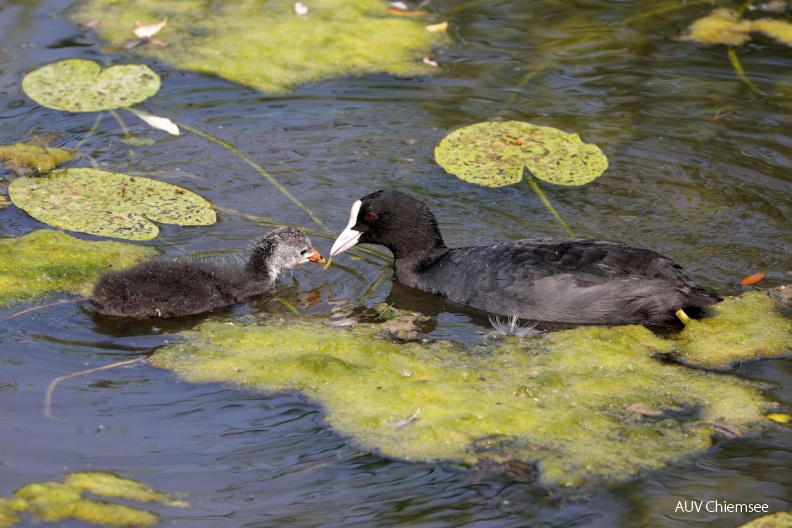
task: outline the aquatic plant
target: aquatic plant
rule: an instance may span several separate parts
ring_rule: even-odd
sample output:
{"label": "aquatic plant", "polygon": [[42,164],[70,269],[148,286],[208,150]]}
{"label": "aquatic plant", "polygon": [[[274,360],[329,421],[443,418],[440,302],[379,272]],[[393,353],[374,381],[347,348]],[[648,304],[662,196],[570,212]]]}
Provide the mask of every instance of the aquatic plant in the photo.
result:
{"label": "aquatic plant", "polygon": [[300,85],[341,77],[383,72],[401,76],[430,75],[438,70],[421,62],[434,45],[446,39],[443,31],[427,31],[424,24],[415,17],[399,16],[389,12],[387,4],[378,0],[317,0],[310,3],[305,14],[296,13],[293,2],[267,1],[223,4],[199,2],[165,3],[155,0],[143,0],[132,3],[113,0],[86,0],[77,3],[70,12],[70,17],[80,25],[98,19],[94,29],[117,51],[129,51],[128,42],[137,21],[168,20],[168,24],[158,36],[167,41],[167,46],[134,45],[134,53],[155,58],[178,68],[217,76],[270,93],[284,93]]}
{"label": "aquatic plant", "polygon": [[[92,61],[69,59],[44,66],[26,75],[23,81],[23,90],[40,105],[55,109],[76,112],[99,112],[93,127],[82,141],[86,140],[96,128],[105,110],[115,117],[124,133],[126,143],[140,143],[132,138],[116,110],[122,108],[132,113],[151,126],[175,135],[180,135],[179,126],[170,119],[145,113],[129,107],[133,104],[141,102],[157,92],[160,85],[160,77],[145,65],[113,66],[102,71],[99,65]],[[248,164],[272,184],[327,232],[331,232],[314,214],[260,166],[233,146],[221,139],[186,125],[180,126],[225,148]],[[82,172],[91,169],[74,169]],[[45,206],[40,204],[39,208],[45,210]],[[147,230],[152,231],[150,224]]]}
{"label": "aquatic plant", "polygon": [[527,170],[529,184],[545,205],[571,236],[573,232],[557,213],[533,178],[560,185],[571,186],[584,185],[601,176],[608,166],[607,159],[596,145],[583,143],[577,134],[569,134],[551,127],[545,127],[517,121],[493,121],[464,126],[449,133],[435,148],[435,159],[446,171],[465,181],[487,187],[499,187],[520,182]]}
{"label": "aquatic plant", "polygon": [[0,527],[5,528],[13,526],[21,521],[20,515],[24,513],[31,515],[35,520],[50,523],[56,523],[69,519],[106,526],[128,527],[151,526],[160,521],[158,515],[142,509],[97,499],[97,497],[123,499],[129,501],[148,503],[154,502],[173,507],[189,507],[188,503],[152,489],[143,483],[134,480],[123,478],[111,473],[94,471],[73,473],[66,475],[65,482],[51,481],[35,482],[27,484],[15,491],[12,498],[0,498]]}
{"label": "aquatic plant", "polygon": [[211,203],[197,194],[175,185],[139,176],[132,176],[89,168],[73,168],[53,171],[47,177],[17,178],[9,185],[9,194],[15,205],[40,221],[52,226],[74,231],[129,240],[151,240],[159,234],[159,227],[150,221],[187,226],[199,226],[210,225],[216,222],[216,214]]}
{"label": "aquatic plant", "polygon": [[49,108],[73,112],[92,112],[130,107],[147,99],[157,93],[160,87],[160,77],[147,66],[138,64],[117,65],[102,69],[96,62],[88,60],[71,59],[48,64],[28,74],[22,79],[22,88],[27,95],[38,103]]}
{"label": "aquatic plant", "polygon": [[[539,479],[544,485],[574,488],[622,482],[641,472],[662,467],[711,448],[713,436],[737,436],[771,426],[764,413],[774,408],[755,383],[727,374],[707,372],[656,359],[689,348],[693,342],[713,339],[712,334],[689,335],[678,339],[661,339],[642,326],[586,327],[523,338],[513,338],[468,349],[447,342],[427,343],[393,341],[383,338],[377,325],[360,325],[354,329],[328,328],[315,320],[266,320],[261,324],[223,324],[210,321],[182,335],[185,341],[158,349],[149,359],[154,365],[174,371],[181,380],[194,383],[224,383],[269,393],[297,391],[324,407],[327,425],[364,447],[394,458],[417,461],[448,461],[473,466],[491,461],[537,463]],[[768,311],[765,303],[728,303],[711,320],[727,327],[748,310]],[[758,317],[748,317],[745,330],[763,339],[789,338],[790,321],[770,331]],[[761,357],[753,347],[752,359]]]}
{"label": "aquatic plant", "polygon": [[0,160],[15,173],[21,175],[27,175],[33,173],[45,173],[74,158],[74,153],[69,150],[24,142],[8,145],[0,145]]}
{"label": "aquatic plant", "polygon": [[21,237],[0,239],[0,305],[6,306],[15,302],[34,300],[52,292],[67,292],[79,295],[89,295],[96,280],[110,269],[123,269],[153,256],[157,251],[151,247],[108,241],[86,241],[77,239],[63,232],[52,230],[39,230]]}

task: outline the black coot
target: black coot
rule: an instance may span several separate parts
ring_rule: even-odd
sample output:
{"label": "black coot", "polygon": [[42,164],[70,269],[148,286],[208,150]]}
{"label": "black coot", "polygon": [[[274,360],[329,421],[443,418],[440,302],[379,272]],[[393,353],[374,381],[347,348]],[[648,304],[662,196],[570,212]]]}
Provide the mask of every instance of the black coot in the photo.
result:
{"label": "black coot", "polygon": [[299,229],[284,227],[275,230],[256,241],[247,264],[228,265],[190,260],[163,261],[157,260],[146,262],[122,271],[108,273],[100,278],[93,291],[93,310],[103,315],[135,319],[192,315],[235,304],[249,297],[260,294],[272,288],[281,270],[293,268],[305,262],[326,262],[312,246],[310,239]]}
{"label": "black coot", "polygon": [[605,241],[573,239],[529,239],[486,246],[449,249],[444,243],[434,216],[423,202],[395,190],[380,190],[353,203],[349,224],[334,243],[330,255],[334,256],[359,243],[380,244],[391,250],[394,256],[395,279],[404,284],[489,313],[550,322],[597,324],[666,324],[674,322],[677,309],[698,309],[721,301],[717,295],[699,287],[680,271],[680,267],[667,257],[651,251]]}

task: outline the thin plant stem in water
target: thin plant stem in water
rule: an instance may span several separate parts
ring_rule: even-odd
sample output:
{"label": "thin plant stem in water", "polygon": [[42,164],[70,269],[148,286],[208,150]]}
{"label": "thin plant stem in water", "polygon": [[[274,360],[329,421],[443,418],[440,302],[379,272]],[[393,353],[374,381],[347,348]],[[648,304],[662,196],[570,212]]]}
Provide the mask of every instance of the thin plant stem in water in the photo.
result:
{"label": "thin plant stem in water", "polygon": [[46,390],[43,405],[43,413],[46,418],[55,419],[51,412],[51,405],[53,392],[61,382],[78,376],[95,372],[132,364],[145,361],[145,357],[140,357],[134,359],[114,363],[100,367],[90,369],[77,372],[54,379],[49,385]]}
{"label": "thin plant stem in water", "polygon": [[22,315],[31,312],[42,309],[59,305],[64,304],[86,301],[86,298],[79,298],[77,299],[73,299],[63,300],[43,305],[35,306],[21,311],[5,317],[5,321]]}
{"label": "thin plant stem in water", "polygon": [[671,12],[689,8],[698,5],[712,5],[712,0],[697,0],[699,1],[682,2],[639,14],[628,18],[623,21],[624,24],[629,24],[636,21],[643,20],[666,14]]}
{"label": "thin plant stem in water", "polygon": [[762,97],[766,96],[756,84],[748,78],[739,60],[736,49],[735,47],[731,46],[728,49],[728,55],[730,62],[736,73],[745,85],[753,92]]}
{"label": "thin plant stem in water", "polygon": [[125,123],[120,116],[116,110],[111,109],[109,112],[116,120],[118,122],[125,137],[126,138],[130,138],[130,134],[128,129]]}
{"label": "thin plant stem in water", "polygon": [[527,181],[531,187],[546,207],[572,238],[576,237],[573,231],[569,226],[560,216],[545,195],[532,175],[528,173]]}
{"label": "thin plant stem in water", "polygon": [[390,276],[389,272],[385,269],[378,277],[370,286],[364,293],[360,298],[359,301],[361,303],[372,294],[385,279]]}
{"label": "thin plant stem in water", "polygon": [[301,209],[320,227],[328,234],[332,234],[331,230],[303,204],[259,165],[235,147],[227,142],[210,134],[181,123],[176,123],[178,126],[204,138],[216,143],[234,154],[253,168],[257,172],[263,176],[285,196]]}
{"label": "thin plant stem in water", "polygon": [[298,309],[286,300],[281,297],[273,295],[273,298],[286,308],[296,315],[301,315]]}
{"label": "thin plant stem in water", "polygon": [[92,126],[88,132],[75,146],[73,150],[77,151],[96,131],[101,121],[102,115],[103,117],[103,112],[98,112],[95,120]]}

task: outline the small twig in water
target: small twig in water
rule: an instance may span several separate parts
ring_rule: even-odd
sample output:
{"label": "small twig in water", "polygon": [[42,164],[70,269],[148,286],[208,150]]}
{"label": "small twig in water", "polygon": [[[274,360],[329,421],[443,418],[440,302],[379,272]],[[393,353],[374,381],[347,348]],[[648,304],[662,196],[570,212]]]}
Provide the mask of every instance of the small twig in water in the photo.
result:
{"label": "small twig in water", "polygon": [[80,299],[64,300],[58,301],[56,302],[29,308],[11,315],[5,318],[5,321],[16,317],[33,311],[63,304],[78,302],[84,301],[88,299],[86,298],[78,298]]}
{"label": "small twig in water", "polygon": [[140,357],[132,360],[123,361],[74,373],[59,377],[52,381],[47,388],[44,399],[43,408],[43,413],[46,418],[55,419],[51,412],[51,404],[53,392],[61,382],[74,377],[99,371],[106,370],[122,366],[144,361],[145,357]]}
{"label": "small twig in water", "polygon": [[416,411],[416,412],[409,416],[403,419],[387,424],[388,427],[396,428],[400,428],[405,426],[417,420],[420,412],[420,406]]}

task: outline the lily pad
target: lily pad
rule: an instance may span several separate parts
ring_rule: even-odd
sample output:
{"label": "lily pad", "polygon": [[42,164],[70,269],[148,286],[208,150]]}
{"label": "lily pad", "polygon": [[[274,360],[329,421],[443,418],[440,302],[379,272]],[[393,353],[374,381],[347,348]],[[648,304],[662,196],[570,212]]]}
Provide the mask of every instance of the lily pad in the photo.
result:
{"label": "lily pad", "polygon": [[103,70],[96,62],[78,59],[71,59],[47,65],[26,75],[22,82],[22,88],[29,97],[41,105],[53,109],[74,112],[90,112],[126,108],[143,101],[156,94],[160,87],[160,77],[146,65],[116,65]]}
{"label": "lily pad", "polygon": [[68,292],[80,295],[90,295],[93,285],[100,276],[108,271],[126,268],[154,256],[158,252],[152,247],[108,241],[82,241],[62,232],[53,230],[40,230],[18,238],[0,239],[0,305],[8,305],[14,302],[29,301],[43,296],[51,292]]}
{"label": "lily pad", "polygon": [[18,178],[9,185],[9,194],[14,204],[38,220],[55,227],[102,236],[133,240],[150,240],[157,236],[159,229],[152,221],[187,226],[211,225],[216,222],[216,214],[210,202],[198,195],[179,186],[143,177],[110,172],[89,168],[76,168],[53,171],[47,178]]}
{"label": "lily pad", "polygon": [[73,21],[80,24],[96,19],[102,21],[95,28],[101,37],[120,49],[132,39],[136,21],[151,22],[168,19],[168,25],[156,36],[167,42],[168,46],[157,46],[150,43],[135,47],[133,52],[163,61],[177,68],[216,75],[236,83],[273,93],[286,92],[300,85],[334,78],[384,72],[401,76],[430,75],[439,71],[421,62],[433,46],[446,38],[444,32],[431,32],[424,28],[429,21],[389,14],[386,2],[379,0],[316,0],[308,3],[309,11],[304,17],[295,13],[294,2],[267,0],[252,2],[163,2],[159,0],[141,0],[134,2],[120,2],[112,0],[87,0],[76,4],[71,13]]}
{"label": "lily pad", "polygon": [[159,517],[151,512],[125,505],[98,500],[96,497],[116,498],[140,502],[157,502],[167,506],[188,507],[188,503],[177,500],[163,493],[158,492],[139,482],[123,478],[111,473],[97,472],[82,472],[68,475],[65,483],[54,481],[33,482],[22,487],[15,492],[13,498],[0,498],[0,526],[9,527],[21,521],[20,513],[27,512],[40,521],[55,523],[70,519],[98,525],[125,527],[152,526],[159,521]]}
{"label": "lily pad", "polygon": [[763,414],[770,405],[753,383],[731,375],[691,369],[652,358],[656,354],[672,351],[674,342],[656,337],[644,327],[582,328],[466,349],[449,343],[396,343],[377,337],[380,328],[362,324],[352,330],[327,328],[315,320],[269,321],[265,324],[223,324],[211,321],[181,335],[186,341],[161,348],[149,359],[154,365],[174,371],[182,380],[195,383],[223,382],[269,393],[297,390],[324,407],[327,424],[339,433],[353,438],[363,447],[395,458],[414,461],[453,461],[471,466],[492,462],[521,461],[538,463],[541,484],[569,488],[617,484],[645,470],[661,468],[712,447],[711,435],[727,431],[734,436],[769,425]]}
{"label": "lily pad", "polygon": [[554,128],[515,121],[503,122],[486,122],[462,127],[448,134],[435,149],[435,160],[448,172],[467,182],[488,187],[498,187],[521,182],[526,167],[537,179],[560,185],[576,186],[585,184],[599,177],[608,167],[607,159],[597,145],[583,143],[577,134],[569,134]]}
{"label": "lily pad", "polygon": [[45,173],[50,171],[59,165],[74,158],[74,153],[68,150],[52,147],[47,147],[35,144],[27,143],[19,143],[10,145],[0,145],[0,160],[8,167],[16,173],[22,175],[26,175],[32,173]]}
{"label": "lily pad", "polygon": [[752,291],[735,298],[728,298],[710,308],[714,316],[688,322],[676,340],[680,345],[679,360],[685,364],[714,369],[726,369],[744,362],[775,357],[782,357],[792,354],[792,320],[777,311],[774,302],[767,293],[760,291]]}

